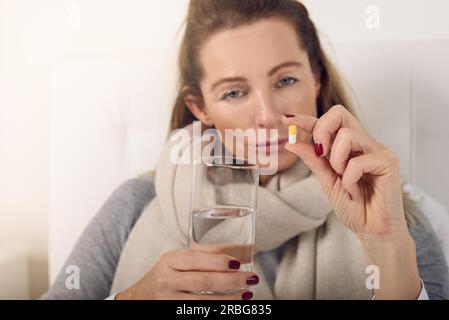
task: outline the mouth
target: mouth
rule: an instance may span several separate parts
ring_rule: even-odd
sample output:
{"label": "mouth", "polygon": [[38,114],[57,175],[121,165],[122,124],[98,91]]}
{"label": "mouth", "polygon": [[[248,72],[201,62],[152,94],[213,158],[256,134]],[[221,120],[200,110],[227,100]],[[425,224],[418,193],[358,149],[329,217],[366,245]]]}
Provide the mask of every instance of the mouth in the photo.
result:
{"label": "mouth", "polygon": [[288,139],[286,138],[278,138],[280,139],[269,141],[262,141],[252,146],[260,149],[265,149],[270,151],[272,150],[279,149],[285,145],[288,141]]}

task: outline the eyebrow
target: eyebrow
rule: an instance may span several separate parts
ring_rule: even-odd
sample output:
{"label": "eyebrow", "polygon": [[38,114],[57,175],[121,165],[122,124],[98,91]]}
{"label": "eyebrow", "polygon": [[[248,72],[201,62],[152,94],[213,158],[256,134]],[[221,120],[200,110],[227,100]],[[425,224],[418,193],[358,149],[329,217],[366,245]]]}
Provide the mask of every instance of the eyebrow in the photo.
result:
{"label": "eyebrow", "polygon": [[[289,61],[282,63],[272,68],[266,75],[271,76],[282,68],[294,66],[295,67],[302,67],[303,64],[299,62],[295,61]],[[210,90],[212,91],[218,86],[224,83],[243,81],[247,79],[243,77],[229,77],[227,78],[223,78],[219,80],[212,85]]]}

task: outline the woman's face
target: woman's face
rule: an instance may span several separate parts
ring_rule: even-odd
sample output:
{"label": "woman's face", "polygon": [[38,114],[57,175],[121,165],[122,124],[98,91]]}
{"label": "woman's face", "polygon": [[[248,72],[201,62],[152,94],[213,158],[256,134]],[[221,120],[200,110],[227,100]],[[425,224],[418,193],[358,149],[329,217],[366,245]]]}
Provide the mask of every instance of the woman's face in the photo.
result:
{"label": "woman's face", "polygon": [[[256,145],[246,145],[247,148],[261,149],[268,154],[278,151],[278,172],[286,170],[297,160],[297,156],[290,153],[283,148],[288,139],[288,128],[280,121],[283,114],[304,114],[316,116],[316,99],[319,93],[320,85],[312,71],[306,51],[300,48],[296,32],[289,23],[280,19],[266,19],[250,25],[220,32],[208,38],[200,50],[199,57],[204,73],[200,86],[203,97],[203,104],[197,108],[189,106],[198,118],[208,125],[213,126],[224,136],[224,129],[268,129],[278,129],[278,138],[275,142],[269,135],[257,140]],[[298,140],[309,141],[311,136],[299,131]]]}

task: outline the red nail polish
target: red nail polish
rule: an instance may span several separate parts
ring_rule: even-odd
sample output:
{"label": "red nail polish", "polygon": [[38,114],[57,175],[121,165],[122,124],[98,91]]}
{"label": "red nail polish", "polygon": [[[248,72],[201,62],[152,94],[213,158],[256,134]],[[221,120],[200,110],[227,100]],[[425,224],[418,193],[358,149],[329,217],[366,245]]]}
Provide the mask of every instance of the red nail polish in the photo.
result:
{"label": "red nail polish", "polygon": [[240,262],[236,260],[230,260],[228,263],[228,268],[231,269],[239,269],[240,267]]}
{"label": "red nail polish", "polygon": [[323,155],[323,145],[320,143],[315,143],[315,152],[318,157],[321,157],[319,156]]}
{"label": "red nail polish", "polygon": [[286,114],[285,113],[285,117],[290,118],[294,118],[295,116],[296,115]]}
{"label": "red nail polish", "polygon": [[242,295],[242,299],[244,300],[248,300],[252,299],[253,295],[253,293],[249,291],[245,292]]}
{"label": "red nail polish", "polygon": [[249,277],[246,282],[249,285],[254,285],[258,283],[259,283],[259,279],[257,275],[252,275],[254,276]]}

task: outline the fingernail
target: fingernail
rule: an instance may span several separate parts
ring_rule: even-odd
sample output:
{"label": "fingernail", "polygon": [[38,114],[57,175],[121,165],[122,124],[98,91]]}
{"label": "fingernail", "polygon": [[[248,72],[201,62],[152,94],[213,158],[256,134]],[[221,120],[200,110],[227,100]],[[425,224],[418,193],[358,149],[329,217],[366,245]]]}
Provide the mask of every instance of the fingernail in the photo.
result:
{"label": "fingernail", "polygon": [[240,267],[240,262],[236,260],[230,260],[228,263],[228,268],[231,269],[239,269]]}
{"label": "fingernail", "polygon": [[252,299],[253,295],[253,293],[249,291],[245,292],[242,295],[242,299],[244,300],[248,300]]}
{"label": "fingernail", "polygon": [[294,118],[295,116],[296,115],[286,114],[285,113],[285,117],[290,118]]}
{"label": "fingernail", "polygon": [[259,283],[259,279],[257,275],[252,275],[254,276],[249,277],[246,282],[249,285],[254,285],[258,283]]}
{"label": "fingernail", "polygon": [[323,155],[323,145],[320,143],[315,143],[315,152],[318,157],[321,157],[319,156]]}

